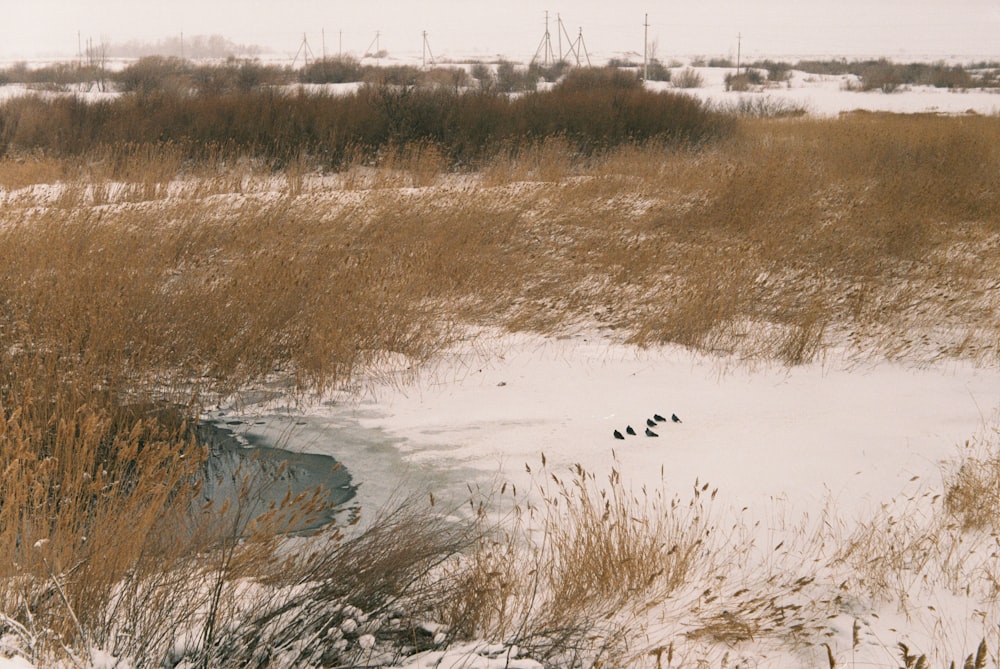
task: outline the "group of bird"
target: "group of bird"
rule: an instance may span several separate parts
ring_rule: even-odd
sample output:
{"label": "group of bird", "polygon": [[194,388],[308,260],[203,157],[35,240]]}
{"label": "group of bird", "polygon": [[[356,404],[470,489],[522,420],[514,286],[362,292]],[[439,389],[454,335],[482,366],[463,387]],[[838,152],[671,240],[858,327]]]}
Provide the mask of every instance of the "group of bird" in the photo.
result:
{"label": "group of bird", "polygon": [[[645,436],[650,437],[658,437],[659,435],[650,428],[656,427],[660,423],[668,420],[659,414],[654,414],[652,418],[646,418]],[[626,434],[634,436],[637,434],[634,428],[628,424],[624,434],[617,429],[613,431],[613,438],[625,440]],[[675,423],[682,423],[681,419],[675,413],[671,415],[670,420]]]}

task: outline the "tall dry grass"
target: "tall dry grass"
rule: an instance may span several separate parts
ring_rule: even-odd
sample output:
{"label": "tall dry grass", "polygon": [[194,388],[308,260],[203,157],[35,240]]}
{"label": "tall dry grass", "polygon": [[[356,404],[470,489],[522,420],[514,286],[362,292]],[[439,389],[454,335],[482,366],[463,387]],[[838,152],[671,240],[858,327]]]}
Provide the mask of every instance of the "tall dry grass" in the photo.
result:
{"label": "tall dry grass", "polygon": [[895,611],[906,626],[894,630],[905,640],[911,635],[920,641],[899,643],[907,667],[919,662],[926,666],[960,663],[964,666],[981,666],[989,647],[996,647],[996,630],[1000,620],[1000,566],[996,535],[996,492],[1000,483],[996,462],[999,444],[995,427],[964,443],[954,460],[943,465],[941,481],[911,480],[909,486],[893,499],[882,502],[879,509],[850,528],[831,526],[831,544],[837,548],[831,563],[841,581],[841,590],[854,603],[877,609]]}
{"label": "tall dry grass", "polygon": [[729,651],[753,653],[749,650],[815,644],[823,638],[827,617],[837,608],[831,594],[814,585],[820,570],[821,538],[815,531],[798,525],[774,545],[757,546],[755,532],[738,521],[730,527],[727,515],[715,507],[717,490],[697,481],[686,497],[672,492],[665,481],[659,489],[630,490],[615,470],[604,482],[578,466],[566,474],[546,469],[543,455],[541,470],[536,475],[536,502],[501,491],[503,519],[494,533],[484,533],[476,550],[452,561],[445,572],[457,582],[455,592],[438,612],[460,637],[496,639],[552,666],[686,666],[697,663],[726,664]]}
{"label": "tall dry grass", "polygon": [[[585,154],[564,137],[510,148],[481,172],[446,173],[449,161],[432,142],[400,146],[374,161],[360,153],[340,173],[321,173],[303,156],[276,173],[268,162],[208,152],[202,164],[173,144],[120,146],[85,161],[37,157],[0,161],[0,254],[0,304],[3,501],[0,543],[19,560],[5,564],[3,602],[39,653],[119,642],[123,653],[151,658],[173,642],[165,619],[138,613],[169,610],[173,627],[195,631],[189,656],[221,664],[252,617],[239,603],[247,575],[280,573],[273,528],[251,543],[230,528],[187,530],[176,524],[200,455],[185,429],[201,403],[259,382],[280,383],[292,394],[352,384],[361,371],[390,374],[428,361],[468,324],[556,333],[575,328],[597,329],[640,346],[667,342],[797,365],[842,347],[851,353],[927,360],[949,355],[991,362],[997,360],[1000,124],[996,118],[854,115],[835,120],[745,120],[730,139],[710,146],[632,145]],[[694,645],[780,638],[816,640],[831,598],[812,590],[809,571],[779,581],[744,580],[720,597],[702,588],[750,547],[708,523],[697,507],[675,507],[669,497],[641,500],[613,486],[603,497],[592,476],[580,472],[548,493],[551,514],[534,527],[545,543],[526,555],[523,543],[488,534],[456,573],[422,595],[453,623],[455,634],[494,633],[550,658],[599,658],[612,663],[666,657],[682,649],[636,643],[628,629],[667,639],[682,619]],[[880,520],[840,558],[853,571],[857,590],[889,597],[926,544]],[[379,586],[409,554],[421,570],[458,550],[459,541],[426,548],[389,531],[366,551],[402,543],[365,601],[380,607]],[[286,612],[298,611],[301,630],[314,630],[342,593],[311,608],[291,595],[281,613],[252,623],[270,634]],[[650,621],[643,607],[676,598],[678,619]],[[809,606],[757,600],[754,589],[800,597],[809,586]],[[215,588],[184,590],[177,581],[193,571]],[[118,627],[122,611],[142,621],[139,629]],[[900,557],[875,565],[862,560],[873,553]],[[409,576],[396,590],[426,583]],[[286,574],[310,574],[304,561]]]}

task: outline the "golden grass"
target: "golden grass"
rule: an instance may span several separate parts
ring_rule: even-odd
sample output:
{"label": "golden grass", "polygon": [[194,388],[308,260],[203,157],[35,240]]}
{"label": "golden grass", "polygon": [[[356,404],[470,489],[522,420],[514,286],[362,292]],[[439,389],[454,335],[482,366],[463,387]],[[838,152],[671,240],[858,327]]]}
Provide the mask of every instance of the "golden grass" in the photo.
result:
{"label": "golden grass", "polygon": [[[557,666],[729,666],[778,653],[797,656],[813,666],[895,666],[901,654],[904,666],[947,666],[952,659],[965,666],[981,666],[1000,619],[1000,558],[997,553],[995,495],[1000,483],[996,461],[998,444],[995,433],[967,447],[958,461],[945,467],[942,485],[912,479],[909,489],[866,518],[848,519],[829,506],[819,518],[787,519],[778,507],[774,516],[758,520],[745,508],[729,526],[730,512],[715,508],[715,490],[697,482],[686,500],[661,489],[629,491],[614,471],[605,483],[577,466],[565,477],[544,467],[534,475],[539,491],[534,505],[502,489],[496,532],[482,532],[477,550],[457,558],[446,571],[456,588],[438,612],[458,636],[494,639],[528,650],[530,656]],[[899,623],[875,631],[880,613],[898,614]],[[956,600],[968,609],[966,618],[955,609]]]}
{"label": "golden grass", "polygon": [[[884,502],[879,510],[841,534],[843,526],[830,533],[830,543],[837,548],[831,563],[844,596],[875,609],[895,610],[918,636],[930,640],[932,646],[911,649],[899,642],[905,666],[942,666],[966,656],[965,666],[981,666],[987,638],[993,641],[1000,617],[1000,562],[996,547],[996,520],[995,491],[1000,484],[996,462],[999,444],[994,433],[965,444],[956,461],[945,466],[941,484],[912,479],[910,487],[898,497]],[[970,609],[967,616],[957,618],[953,604],[957,599]],[[908,629],[898,629],[901,638],[906,638]],[[977,642],[979,646],[975,655],[968,652]]]}
{"label": "golden grass", "polygon": [[[923,362],[947,355],[995,364],[1000,348],[997,282],[1000,251],[1000,119],[854,115],[835,120],[747,121],[726,143],[680,150],[633,146],[583,160],[558,139],[513,153],[476,174],[444,174],[445,161],[433,146],[405,147],[385,155],[380,165],[354,164],[338,175],[314,173],[305,157],[272,174],[249,161],[184,164],[170,146],[119,151],[85,164],[30,158],[0,161],[0,255],[13,260],[0,267],[0,466],[3,470],[0,545],[18,560],[1,567],[3,611],[31,611],[32,631],[50,630],[75,647],[114,637],[119,613],[163,610],[203,631],[202,644],[210,647],[238,615],[238,582],[250,573],[275,574],[273,537],[244,543],[241,532],[193,528],[178,542],[176,519],[200,456],[183,427],[204,401],[263,381],[283,383],[291,394],[351,384],[361,371],[390,373],[431,360],[467,324],[555,333],[586,327],[641,346],[669,343],[796,365],[837,350]],[[483,534],[480,546],[451,575],[447,615],[459,634],[495,634],[551,658],[590,657],[615,662],[699,656],[701,646],[777,638],[817,640],[834,597],[812,589],[812,569],[729,576],[720,592],[706,587],[756,550],[738,527],[722,533],[709,521],[700,487],[690,507],[668,496],[634,497],[613,480],[605,492],[582,470],[566,481],[557,477],[529,534],[544,537],[527,555],[522,534]],[[853,589],[876,599],[897,597],[914,573],[954,585],[973,572],[1000,581],[1000,569],[954,558],[955,528],[977,529],[993,521],[970,516],[994,497],[995,472],[968,468],[947,493],[954,514],[881,518],[839,542]],[[132,654],[152,653],[168,642],[155,615],[130,631]],[[213,592],[192,594],[175,581],[201,550]],[[768,560],[786,565],[823,542],[801,529],[804,546]],[[629,629],[678,640],[676,647],[636,643]],[[649,610],[671,601],[676,619],[650,621]],[[418,549],[411,538],[403,543],[424,556],[446,554],[451,548]],[[59,648],[53,635],[38,647]],[[796,603],[810,587],[809,607]]]}
{"label": "golden grass", "polygon": [[604,482],[578,466],[565,476],[543,467],[535,475],[539,502],[529,503],[515,493],[501,496],[502,517],[495,533],[483,533],[478,549],[455,560],[448,575],[458,583],[438,615],[452,622],[458,635],[494,639],[526,649],[532,657],[557,666],[651,666],[666,659],[668,666],[724,662],[727,649],[791,647],[823,639],[827,619],[837,605],[834,595],[816,586],[822,554],[822,535],[802,525],[772,527],[782,537],[775,546],[757,546],[754,530],[738,521],[732,527],[722,522],[726,515],[713,507],[717,491],[697,480],[686,499],[670,492],[666,483],[656,489],[629,490],[615,470]]}

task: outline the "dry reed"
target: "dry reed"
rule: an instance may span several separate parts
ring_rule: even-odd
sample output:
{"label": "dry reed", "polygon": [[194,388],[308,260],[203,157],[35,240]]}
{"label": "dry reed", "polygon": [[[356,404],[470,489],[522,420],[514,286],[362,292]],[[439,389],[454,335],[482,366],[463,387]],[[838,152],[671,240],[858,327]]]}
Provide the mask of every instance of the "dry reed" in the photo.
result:
{"label": "dry reed", "polygon": [[[274,573],[273,527],[255,542],[236,540],[242,532],[198,531],[177,543],[175,521],[199,455],[183,428],[204,400],[266,380],[285,383],[290,393],[329,389],[355,380],[359,371],[388,372],[432,359],[462,325],[481,324],[549,333],[591,327],[642,346],[667,342],[799,365],[838,345],[853,353],[925,360],[948,355],[995,362],[1000,348],[996,291],[1000,226],[1000,124],[997,119],[855,115],[836,120],[745,121],[732,139],[707,147],[628,146],[583,157],[559,138],[513,150],[480,173],[444,174],[447,162],[432,144],[403,146],[373,167],[360,158],[342,175],[319,175],[304,158],[276,175],[251,159],[216,158],[191,166],[172,145],[117,150],[92,163],[35,158],[1,162],[0,254],[12,259],[0,271],[3,522],[0,541],[18,562],[4,566],[3,610],[31,612],[30,620],[14,621],[37,641],[37,652],[93,642],[112,645],[122,612],[161,610],[203,632],[198,658],[215,661],[245,614],[238,603],[243,576]],[[694,620],[685,639],[700,643],[814,634],[831,601],[814,593],[805,612],[739,593],[708,602],[703,587],[735,544],[706,544],[707,518],[696,511],[679,513],[665,497],[646,507],[613,482],[610,497],[601,497],[590,474],[580,472],[545,498],[554,514],[539,529],[546,539],[525,575],[520,545],[490,534],[456,574],[449,615],[458,633],[495,633],[548,656],[632,660],[657,648],[625,647],[626,628],[650,629],[641,607],[673,597]],[[889,598],[915,573],[968,575],[926,563],[951,531],[945,523],[922,528],[911,513],[912,525],[881,519],[850,540],[839,561],[853,570],[856,589]],[[213,557],[199,571],[217,586],[186,609],[176,580],[200,549]],[[122,633],[137,641],[122,649],[137,656],[164,652],[164,622],[152,616]],[[802,594],[812,574],[758,584],[763,591]],[[378,590],[406,555],[392,554],[365,600],[379,606]],[[448,554],[455,545],[423,548],[410,537],[403,547],[415,557]],[[972,508],[959,492],[975,488],[966,481],[948,493],[956,509]]]}

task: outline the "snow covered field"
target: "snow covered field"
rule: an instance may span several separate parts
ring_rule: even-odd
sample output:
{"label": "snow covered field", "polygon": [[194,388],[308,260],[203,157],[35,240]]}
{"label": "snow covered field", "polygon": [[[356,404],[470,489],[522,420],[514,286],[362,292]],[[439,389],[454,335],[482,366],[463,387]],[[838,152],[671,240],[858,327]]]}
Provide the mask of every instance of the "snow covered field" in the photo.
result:
{"label": "snow covered field", "polygon": [[[792,70],[786,82],[759,90],[747,92],[727,91],[725,87],[725,76],[735,72],[735,68],[709,67],[694,67],[694,71],[702,77],[703,85],[697,88],[677,88],[667,82],[648,81],[647,86],[655,90],[674,90],[716,103],[730,104],[742,98],[769,98],[782,101],[806,109],[811,116],[835,116],[840,113],[860,110],[876,112],[961,114],[970,113],[993,115],[1000,113],[1000,89],[951,89],[928,86],[909,86],[892,93],[850,90],[850,86],[857,86],[858,80],[854,75],[821,75]],[[342,94],[356,90],[358,84],[304,84],[300,87],[306,91]],[[96,86],[87,85],[74,87],[69,92],[94,100],[106,99],[119,95],[112,91],[99,91]],[[0,100],[32,93],[38,91],[22,84],[0,85]],[[675,75],[687,66],[672,69]],[[380,61],[384,66],[391,61]]]}
{"label": "snow covered field", "polygon": [[[401,360],[399,377],[378,379],[296,404],[286,397],[226,402],[211,414],[253,440],[291,450],[332,456],[345,465],[359,489],[355,502],[363,517],[407,493],[436,496],[443,508],[459,508],[471,489],[487,492],[509,482],[530,497],[542,469],[562,475],[578,464],[602,481],[616,470],[627,487],[687,495],[696,481],[720,489],[716,505],[724,516],[749,526],[759,519],[762,544],[783,533],[796,518],[818,519],[829,512],[846,525],[875,516],[886,505],[925,486],[940,490],[942,473],[953,469],[968,440],[996,439],[1000,418],[1000,369],[954,359],[891,362],[853,357],[831,348],[814,363],[793,367],[699,354],[676,346],[637,349],[585,328],[561,338],[478,330],[446,351],[435,365],[410,376]],[[943,660],[964,658],[1000,619],[996,603],[973,593],[958,597],[941,583],[913,585],[914,610],[894,601],[861,603],[830,622],[837,663],[899,666],[898,641]],[[757,93],[726,93],[722,78],[728,70],[704,69],[706,86],[685,92],[722,103],[747,95],[788,99],[823,117],[850,110],[998,114],[1000,98],[996,93],[916,88],[892,94],[845,91],[843,77],[814,77],[795,72],[789,84]],[[747,666],[815,666],[816,655],[797,656],[788,647],[767,657],[747,654]],[[852,626],[861,620],[870,648],[852,652]],[[488,666],[456,650],[454,666]],[[668,419],[650,426],[657,436],[645,436],[647,421],[657,414]],[[24,667],[25,661],[0,659],[0,667]],[[25,92],[2,86],[0,97]],[[414,666],[432,666],[426,657],[414,660]],[[630,425],[637,434],[617,439]]]}
{"label": "snow covered field", "polygon": [[[828,356],[824,362],[789,368],[777,364],[754,367],[692,353],[676,347],[642,350],[583,335],[559,340],[527,335],[494,335],[451,354],[412,383],[378,385],[360,394],[343,393],[286,413],[264,405],[245,414],[250,424],[262,412],[276,419],[269,428],[247,425],[246,430],[263,432],[287,448],[329,454],[344,462],[358,484],[361,507],[384,504],[389,494],[407,486],[424,486],[440,498],[445,490],[460,502],[470,481],[486,488],[507,479],[525,490],[530,482],[524,464],[536,469],[543,453],[554,471],[578,464],[603,477],[615,466],[634,487],[659,487],[661,476],[673,490],[686,491],[697,478],[718,488],[733,508],[764,506],[781,499],[799,511],[816,511],[829,500],[849,516],[861,515],[900,492],[912,477],[937,478],[943,462],[957,458],[961,444],[996,427],[1000,402],[1000,370],[954,361],[917,367],[895,362],[855,362]],[[683,422],[656,425],[656,438],[644,436],[645,420],[675,413]],[[638,434],[619,441],[612,433],[631,425]]]}
{"label": "snow covered field", "polygon": [[[720,489],[715,505],[726,518],[752,527],[766,546],[790,539],[789,528],[831,514],[846,526],[877,515],[881,507],[917,490],[940,489],[942,473],[954,467],[966,445],[996,433],[1000,403],[1000,370],[954,361],[923,365],[850,360],[829,352],[822,362],[790,368],[774,364],[751,366],[674,347],[639,350],[590,334],[556,339],[522,334],[479,333],[479,337],[454,347],[437,366],[402,384],[382,382],[361,391],[339,393],[293,408],[264,404],[243,406],[246,430],[292,449],[332,455],[344,463],[359,486],[358,502],[363,514],[403,494],[432,494],[458,508],[471,489],[487,492],[506,481],[536,497],[540,470],[563,477],[578,463],[605,482],[614,468],[628,488],[688,495],[696,481]],[[946,657],[972,652],[984,632],[969,627],[971,609],[985,605],[974,596],[956,597],[938,588],[915,590],[914,611],[903,610],[894,602],[870,609],[845,609],[831,624],[831,642],[841,662],[850,655],[878,666],[895,666],[898,642]],[[819,656],[793,657],[788,649],[754,659],[764,666],[807,666]],[[668,419],[652,428],[658,437],[644,436],[645,421],[657,414]],[[638,433],[620,440],[612,434],[629,426]],[[852,624],[865,628],[851,651]],[[995,615],[983,613],[983,625]]]}
{"label": "snow covered field", "polygon": [[[915,86],[892,93],[847,90],[848,85],[857,85],[857,78],[852,75],[821,75],[792,71],[788,82],[757,92],[743,93],[725,90],[724,76],[734,72],[734,68],[695,68],[705,81],[701,88],[681,89],[686,93],[708,101],[726,103],[742,97],[769,97],[805,108],[811,116],[835,116],[840,113],[861,110],[874,112],[959,114],[970,113],[993,115],[1000,113],[1000,93],[997,89],[953,90],[928,86]],[[670,85],[651,81],[648,86],[659,89],[666,89]]]}

